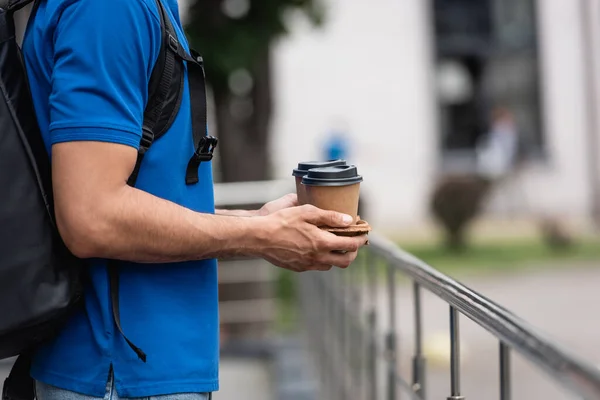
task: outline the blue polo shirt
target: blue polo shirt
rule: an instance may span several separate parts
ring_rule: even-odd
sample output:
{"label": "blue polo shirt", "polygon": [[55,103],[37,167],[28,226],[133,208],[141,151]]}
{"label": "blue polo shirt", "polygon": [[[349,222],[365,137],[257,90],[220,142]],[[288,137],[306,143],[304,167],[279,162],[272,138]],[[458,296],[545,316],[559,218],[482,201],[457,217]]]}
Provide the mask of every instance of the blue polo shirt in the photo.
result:
{"label": "blue polo shirt", "polygon": [[[123,264],[120,273],[120,309],[122,326],[127,336],[147,354],[147,363],[140,361],[118,332],[113,321],[106,264],[105,260],[90,260],[87,270],[90,278],[85,290],[85,307],[73,315],[57,338],[37,351],[31,372],[34,379],[65,389],[96,397],[103,397],[109,371],[113,366],[117,392],[123,397],[142,397],[176,393],[217,391],[218,387],[218,320],[217,265],[215,260],[167,264]],[[160,20],[155,0],[41,0],[36,16],[29,23],[24,41],[24,55],[39,124],[49,152],[52,144],[71,141],[92,141],[109,142],[137,148],[141,137],[143,114],[148,95],[148,82],[160,48]],[[145,157],[136,186],[142,190],[199,212],[214,213],[212,174],[210,163],[202,163],[199,170],[200,183],[189,186],[185,184],[185,173],[188,160],[193,153],[189,91],[186,80],[181,108],[170,130],[155,142]],[[186,44],[175,0],[163,0],[182,42]]]}

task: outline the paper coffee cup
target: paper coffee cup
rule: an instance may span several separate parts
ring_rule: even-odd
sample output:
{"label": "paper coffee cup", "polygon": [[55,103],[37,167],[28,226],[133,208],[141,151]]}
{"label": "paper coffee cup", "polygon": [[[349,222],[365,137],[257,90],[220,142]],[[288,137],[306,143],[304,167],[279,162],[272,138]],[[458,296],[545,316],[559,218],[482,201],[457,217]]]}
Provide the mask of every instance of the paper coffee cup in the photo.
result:
{"label": "paper coffee cup", "polygon": [[306,192],[304,187],[301,183],[303,178],[308,172],[311,169],[346,165],[346,160],[331,160],[329,161],[309,161],[298,163],[297,168],[293,170],[293,174],[291,174],[295,177],[296,185],[296,189],[298,200],[299,205],[307,204]]}
{"label": "paper coffee cup", "polygon": [[358,175],[357,167],[353,165],[343,165],[330,167],[310,169],[306,175],[302,178],[302,185],[305,190],[307,202],[319,208],[326,210],[330,210],[346,214],[352,216],[355,222],[358,220],[358,208],[360,189],[360,184],[363,180],[362,176]]}

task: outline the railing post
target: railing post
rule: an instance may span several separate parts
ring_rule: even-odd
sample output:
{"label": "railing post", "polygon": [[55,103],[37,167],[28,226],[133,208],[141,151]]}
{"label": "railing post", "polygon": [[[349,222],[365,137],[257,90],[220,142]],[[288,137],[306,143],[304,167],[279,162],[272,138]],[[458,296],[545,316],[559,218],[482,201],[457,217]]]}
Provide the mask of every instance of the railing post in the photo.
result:
{"label": "railing post", "polygon": [[463,400],[466,398],[460,395],[460,347],[459,324],[459,312],[454,307],[450,306],[450,322],[451,368],[451,395],[447,400]]}
{"label": "railing post", "polygon": [[369,333],[368,356],[368,381],[369,379],[367,399],[372,398],[376,399],[378,394],[377,385],[378,381],[377,366],[377,354],[376,331],[376,324],[377,319],[375,310],[371,310],[368,315]]}
{"label": "railing post", "polygon": [[326,322],[329,326],[328,360],[329,373],[328,388],[329,386],[328,394],[329,398],[336,399],[339,387],[338,386],[338,372],[336,364],[337,360],[337,346],[338,342],[337,331],[337,321],[338,319],[336,307],[336,295],[335,280],[332,271],[324,273],[328,282],[327,287],[329,318]]}
{"label": "railing post", "polygon": [[413,357],[413,391],[422,399],[426,399],[426,391],[425,384],[426,380],[425,371],[426,361],[422,349],[422,336],[423,338],[422,325],[421,298],[421,288],[419,284],[413,281],[414,310],[415,326],[415,353]]}
{"label": "railing post", "polygon": [[499,367],[500,371],[500,400],[511,400],[511,389],[510,366],[510,350],[508,346],[502,342],[500,342],[500,363]]}
{"label": "railing post", "polygon": [[350,272],[350,276],[351,280],[350,285],[351,295],[350,310],[353,310],[354,312],[350,320],[350,335],[349,358],[351,367],[352,377],[351,382],[352,398],[358,400],[362,400],[362,386],[363,381],[361,364],[364,354],[364,349],[361,335],[360,322],[362,307],[362,293],[360,290],[360,267],[365,253],[361,251],[358,257],[359,259],[357,265]]}
{"label": "railing post", "polygon": [[336,337],[337,353],[336,364],[334,367],[336,374],[336,382],[338,389],[338,394],[337,398],[341,400],[346,400],[346,392],[344,351],[346,338],[345,335],[344,322],[345,324],[344,295],[343,278],[339,272],[340,272],[337,268],[330,271],[334,278],[334,290],[336,309],[335,308],[336,318]]}
{"label": "railing post", "polygon": [[[333,347],[335,338],[335,333],[333,329],[334,307],[332,288],[330,284],[330,274],[323,273],[316,277],[321,283],[323,304],[321,306],[324,311],[324,321],[315,321],[323,325],[324,329],[322,347],[322,368],[326,371],[323,375],[323,380],[326,394],[330,399],[333,393],[332,382],[335,382],[334,349]],[[319,306],[318,303],[314,306]]]}
{"label": "railing post", "polygon": [[389,330],[386,339],[386,351],[388,363],[387,396],[388,400],[396,400],[397,352],[396,314],[396,295],[395,291],[396,287],[396,269],[390,262],[386,260],[387,264],[388,293],[389,325]]}
{"label": "railing post", "polygon": [[366,396],[367,399],[378,399],[377,347],[377,322],[376,275],[375,256],[369,251],[367,255],[367,272],[369,284],[370,309],[368,315],[368,378],[369,382],[367,386],[368,392]]}
{"label": "railing post", "polygon": [[334,272],[337,280],[337,290],[338,310],[339,322],[338,329],[339,349],[338,372],[341,376],[339,377],[340,389],[341,387],[339,400],[348,400],[347,389],[347,382],[348,376],[347,372],[348,364],[346,357],[346,351],[348,338],[346,329],[348,317],[346,313],[347,309],[346,304],[346,289],[345,274],[342,274],[340,270],[336,268]]}
{"label": "railing post", "polygon": [[352,323],[353,317],[352,313],[353,307],[353,291],[351,275],[353,270],[339,270],[341,287],[340,296],[340,301],[341,313],[343,317],[341,327],[343,335],[342,359],[344,396],[343,400],[351,400],[355,399],[355,394],[353,390],[354,382],[354,375],[352,359],[353,349],[353,342]]}

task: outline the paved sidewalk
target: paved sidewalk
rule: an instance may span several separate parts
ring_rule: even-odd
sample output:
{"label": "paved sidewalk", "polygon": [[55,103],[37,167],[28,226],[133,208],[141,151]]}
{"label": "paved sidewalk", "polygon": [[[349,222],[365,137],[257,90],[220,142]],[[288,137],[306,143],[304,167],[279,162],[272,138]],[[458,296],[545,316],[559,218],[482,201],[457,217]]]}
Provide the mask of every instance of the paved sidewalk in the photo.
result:
{"label": "paved sidewalk", "polygon": [[212,396],[214,400],[274,400],[273,391],[273,384],[271,380],[271,376],[270,365],[268,361],[258,359],[238,358],[222,358],[220,366],[220,390]]}

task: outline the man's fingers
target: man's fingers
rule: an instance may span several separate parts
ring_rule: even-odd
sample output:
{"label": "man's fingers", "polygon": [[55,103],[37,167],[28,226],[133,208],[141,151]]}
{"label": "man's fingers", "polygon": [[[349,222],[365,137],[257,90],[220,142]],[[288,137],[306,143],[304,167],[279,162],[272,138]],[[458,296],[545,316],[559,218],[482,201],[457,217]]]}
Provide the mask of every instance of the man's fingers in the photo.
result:
{"label": "man's fingers", "polygon": [[321,261],[328,264],[341,268],[346,268],[351,265],[351,263],[355,260],[357,256],[357,252],[348,252],[343,254],[338,252],[332,252],[323,257]]}
{"label": "man's fingers", "polygon": [[354,222],[352,216],[337,212],[333,211],[326,210],[322,210],[310,205],[305,205],[303,210],[306,221],[313,224],[317,226],[322,226],[337,227],[341,228],[346,227],[350,225]]}
{"label": "man's fingers", "polygon": [[294,206],[298,206],[298,201],[297,194],[293,193],[286,194],[288,195],[283,196],[284,199]]}
{"label": "man's fingers", "polygon": [[312,266],[308,268],[307,269],[307,270],[314,271],[328,271],[332,269],[333,265],[329,264],[320,264]]}
{"label": "man's fingers", "polygon": [[353,237],[346,237],[338,236],[330,234],[326,240],[326,247],[329,251],[342,252],[356,252],[369,241],[366,235],[359,236]]}

